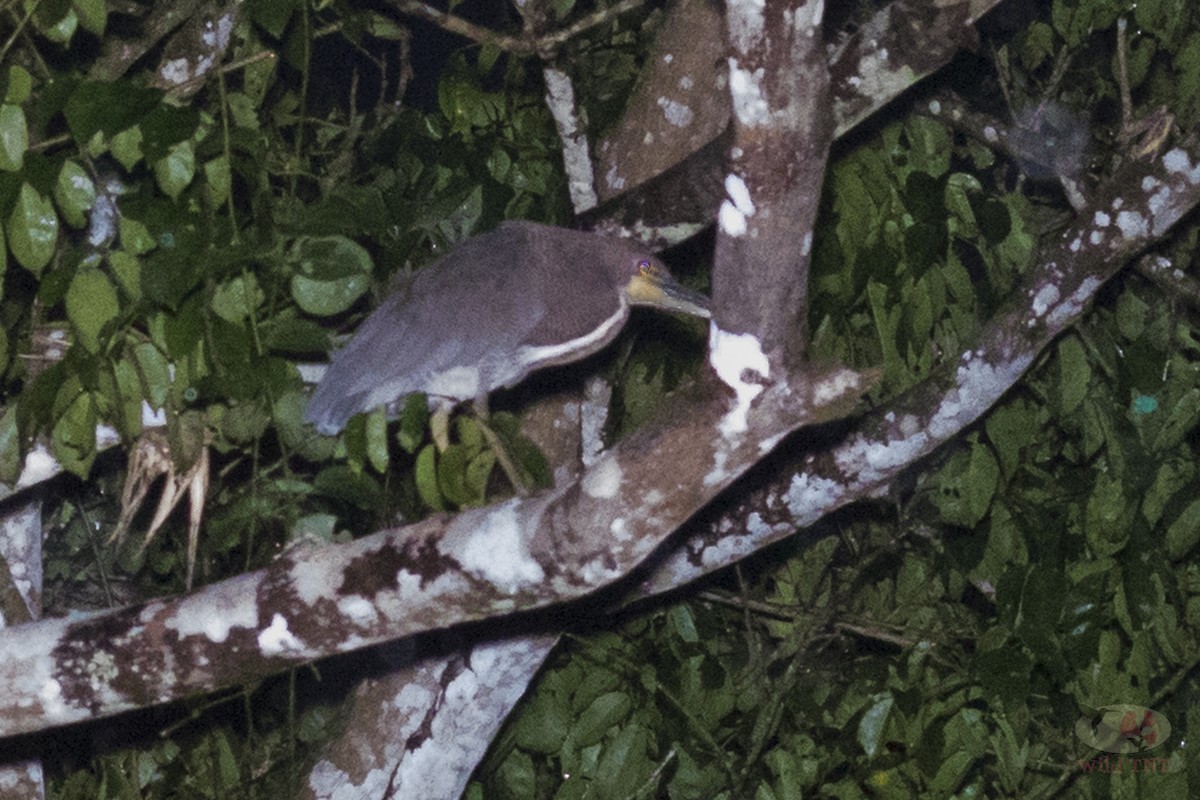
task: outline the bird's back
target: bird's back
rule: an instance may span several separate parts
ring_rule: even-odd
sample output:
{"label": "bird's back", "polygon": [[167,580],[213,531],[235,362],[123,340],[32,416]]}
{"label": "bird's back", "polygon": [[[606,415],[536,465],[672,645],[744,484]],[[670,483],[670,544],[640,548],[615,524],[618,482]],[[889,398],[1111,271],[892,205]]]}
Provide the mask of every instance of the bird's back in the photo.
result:
{"label": "bird's back", "polygon": [[[514,384],[539,365],[522,363],[516,355],[591,333],[597,323],[582,300],[594,295],[613,295],[613,308],[602,313],[607,316],[617,309],[611,275],[597,268],[595,248],[610,244],[593,236],[525,222],[507,222],[491,232],[467,240],[443,258],[419,270],[408,286],[387,298],[332,361],[310,401],[306,416],[322,433],[337,433],[353,415],[381,405],[390,406],[409,393],[422,392],[456,401],[468,399]],[[617,334],[613,329],[596,342],[597,347]],[[623,316],[612,325],[617,329]]]}

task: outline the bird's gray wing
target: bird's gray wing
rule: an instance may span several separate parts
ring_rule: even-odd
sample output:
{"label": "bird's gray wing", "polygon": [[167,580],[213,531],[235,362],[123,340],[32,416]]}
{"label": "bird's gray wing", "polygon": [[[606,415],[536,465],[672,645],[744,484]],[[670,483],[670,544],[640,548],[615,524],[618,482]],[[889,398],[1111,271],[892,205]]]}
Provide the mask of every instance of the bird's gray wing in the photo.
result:
{"label": "bird's gray wing", "polygon": [[463,400],[476,394],[470,388],[472,369],[483,393],[507,377],[495,374],[505,366],[496,354],[512,352],[540,319],[540,309],[531,307],[527,272],[502,261],[504,256],[520,252],[520,242],[512,240],[512,232],[502,229],[469,240],[439,261],[420,270],[409,286],[386,299],[367,319],[344,349],[337,353],[309,402],[306,418],[327,435],[340,431],[352,415],[394,402],[412,392],[423,391]]}

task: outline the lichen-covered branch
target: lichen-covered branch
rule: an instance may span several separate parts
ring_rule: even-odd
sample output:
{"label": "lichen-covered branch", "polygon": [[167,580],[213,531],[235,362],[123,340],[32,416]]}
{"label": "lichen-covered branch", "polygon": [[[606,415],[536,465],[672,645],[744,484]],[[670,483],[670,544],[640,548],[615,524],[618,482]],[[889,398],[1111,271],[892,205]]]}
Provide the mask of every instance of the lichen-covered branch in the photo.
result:
{"label": "lichen-covered branch", "polygon": [[[724,160],[732,143],[728,125],[731,115],[721,18],[709,0],[688,0],[672,6],[621,122],[597,145],[600,206],[584,218],[587,226],[602,232],[630,235],[661,248],[681,241],[711,223],[724,192]],[[944,66],[962,48],[975,42],[974,24],[1002,0],[948,0],[934,4],[921,0],[898,0],[885,7],[847,39],[827,46],[834,135],[838,138],[911,87]]]}
{"label": "lichen-covered branch", "polygon": [[[90,719],[253,680],[296,664],[425,631],[541,607],[583,596],[625,577],[685,521],[752,466],[784,436],[796,428],[843,416],[864,391],[863,377],[847,370],[812,376],[799,388],[779,385],[764,394],[747,432],[732,442],[717,434],[727,404],[715,396],[674,414],[670,425],[631,436],[585,471],[580,480],[549,493],[376,534],[347,544],[286,554],[267,569],[210,586],[194,594],[84,618],[30,624],[0,634],[0,737]],[[663,470],[662,453],[671,453],[673,470]]]}
{"label": "lichen-covered branch", "polygon": [[729,90],[732,96],[734,133],[719,214],[713,277],[714,296],[712,358],[720,373],[721,346],[727,335],[752,336],[760,354],[768,356],[772,380],[785,380],[786,369],[802,363],[807,329],[806,317],[809,256],[833,126],[829,105],[829,79],[821,31],[824,1],[786,2],[731,2],[727,4]]}
{"label": "lichen-covered branch", "polygon": [[851,502],[883,494],[901,472],[948,441],[986,412],[1022,375],[1053,339],[1078,321],[1100,287],[1141,251],[1163,238],[1172,226],[1200,203],[1200,161],[1195,153],[1178,147],[1157,158],[1129,162],[1096,191],[1089,206],[1045,252],[1041,261],[987,325],[975,346],[905,394],[862,417],[845,439],[828,450],[803,456],[796,470],[785,472],[705,522],[659,564],[637,594],[643,596],[673,588],[728,565]]}

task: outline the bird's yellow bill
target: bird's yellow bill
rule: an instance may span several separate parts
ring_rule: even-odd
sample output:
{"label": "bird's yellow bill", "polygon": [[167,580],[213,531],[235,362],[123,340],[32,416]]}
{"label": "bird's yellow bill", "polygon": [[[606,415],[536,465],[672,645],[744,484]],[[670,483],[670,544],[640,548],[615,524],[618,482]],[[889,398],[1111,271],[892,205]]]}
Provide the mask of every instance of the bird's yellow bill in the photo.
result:
{"label": "bird's yellow bill", "polygon": [[626,293],[630,303],[688,314],[707,319],[711,316],[707,297],[678,283],[666,270],[651,262],[643,262],[639,267],[638,272],[631,278],[626,287]]}

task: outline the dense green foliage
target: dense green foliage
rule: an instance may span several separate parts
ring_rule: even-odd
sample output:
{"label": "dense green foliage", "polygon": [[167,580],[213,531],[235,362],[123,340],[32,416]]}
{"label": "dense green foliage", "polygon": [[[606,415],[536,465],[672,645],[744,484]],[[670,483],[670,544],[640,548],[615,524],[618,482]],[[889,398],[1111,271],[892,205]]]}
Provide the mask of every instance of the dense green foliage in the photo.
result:
{"label": "dense green foliage", "polygon": [[[16,4],[0,17],[0,225],[0,360],[7,408],[0,420],[0,477],[12,481],[33,435],[43,435],[75,477],[52,508],[47,563],[53,611],[183,588],[184,524],[173,520],[145,551],[106,548],[103,536],[120,516],[118,466],[96,452],[95,425],[111,424],[128,450],[143,431],[143,399],[165,411],[172,453],[184,467],[206,446],[215,457],[197,573],[206,581],[264,564],[289,542],[345,536],[433,510],[479,503],[505,489],[470,418],[456,424],[455,448],[439,460],[428,444],[423,404],[412,403],[398,422],[361,416],[336,440],[303,428],[304,389],[297,364],[321,359],[333,335],[350,331],[394,276],[507,217],[563,222],[569,214],[553,125],[543,103],[538,62],[451,39],[449,56],[410,75],[408,32],[369,3],[246,0],[221,61],[236,67],[174,90],[154,82],[156,50],[117,76],[96,77],[102,43],[132,28],[99,0]],[[1190,796],[1200,773],[1181,745],[1200,724],[1196,663],[1200,662],[1200,500],[1196,500],[1200,381],[1197,309],[1130,271],[1105,290],[1100,304],[984,420],[881,504],[857,506],[668,607],[648,608],[569,638],[500,737],[467,794],[472,798],[668,797],[672,798]],[[815,250],[812,321],[815,355],[884,368],[883,403],[969,344],[1070,210],[1053,182],[1020,177],[1012,160],[947,127],[918,96],[897,104],[833,155]],[[1122,157],[1115,38],[1119,15],[1129,18],[1129,79],[1138,115],[1166,106],[1183,132],[1200,123],[1200,13],[1186,0],[1012,2],[984,27],[984,46],[933,81],[956,86],[983,109],[1005,117],[1001,87],[1015,112],[1050,98],[1067,109],[1089,145],[1083,171],[1100,178]],[[203,706],[164,740],[53,762],[56,798],[278,797],[304,775],[304,748],[335,732],[317,669]],[[637,14],[593,31],[563,53],[593,126],[612,124],[653,27]],[[1079,717],[1118,702],[1157,708],[1175,729],[1153,772],[1090,772],[1098,758],[1074,734]],[[620,430],[648,414],[686,360],[657,343],[624,344],[609,355],[622,369]],[[516,432],[516,417],[497,415],[495,426],[535,474],[543,468]],[[1187,272],[1198,234],[1194,223],[1179,230],[1167,253]],[[96,225],[98,203],[118,202],[111,232]],[[57,331],[70,332],[65,355],[53,356]],[[554,8],[563,20],[579,10],[563,1]]]}

